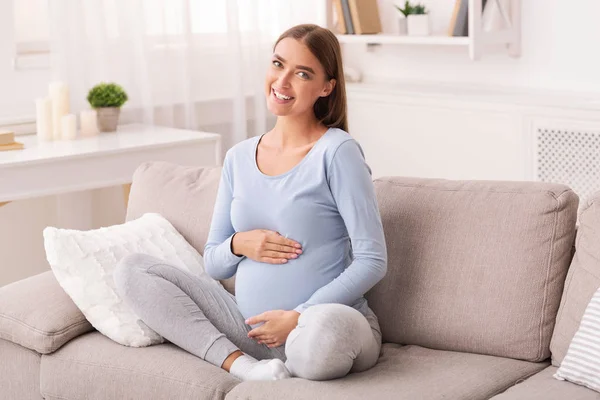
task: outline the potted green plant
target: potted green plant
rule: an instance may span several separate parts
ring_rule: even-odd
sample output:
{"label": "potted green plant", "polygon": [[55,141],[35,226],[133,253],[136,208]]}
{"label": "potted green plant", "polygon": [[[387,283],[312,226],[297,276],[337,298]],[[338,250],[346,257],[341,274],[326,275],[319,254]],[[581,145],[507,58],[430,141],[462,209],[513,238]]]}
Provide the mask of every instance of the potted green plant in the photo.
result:
{"label": "potted green plant", "polygon": [[428,11],[424,5],[419,3],[414,4],[407,0],[406,0],[403,8],[396,6],[397,10],[403,15],[400,19],[400,34],[407,34],[410,36],[425,36],[430,34],[430,24]]}
{"label": "potted green plant", "polygon": [[400,12],[401,15],[398,21],[399,21],[399,34],[403,36],[408,34],[407,33],[407,19],[410,14],[411,14],[412,6],[409,0],[406,0],[403,8],[399,7],[400,6],[395,5],[396,9]]}
{"label": "potted green plant", "polygon": [[98,114],[98,129],[102,132],[114,132],[117,128],[120,112],[120,108],[128,100],[128,96],[121,86],[115,83],[107,83],[101,82],[92,88],[88,94],[87,99],[92,108],[96,109]]}

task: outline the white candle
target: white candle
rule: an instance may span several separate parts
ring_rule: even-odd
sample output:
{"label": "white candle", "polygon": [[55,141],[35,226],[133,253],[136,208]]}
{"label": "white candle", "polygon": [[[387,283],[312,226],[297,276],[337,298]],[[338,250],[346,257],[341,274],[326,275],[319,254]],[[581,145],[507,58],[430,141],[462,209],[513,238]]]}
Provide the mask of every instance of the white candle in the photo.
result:
{"label": "white candle", "polygon": [[97,119],[97,111],[94,109],[90,110],[85,110],[81,111],[80,116],[81,132],[82,136],[93,136],[98,134]]}
{"label": "white candle", "polygon": [[36,99],[36,131],[38,140],[43,141],[49,141],[53,140],[53,131],[52,108],[52,100],[48,97]]}
{"label": "white candle", "polygon": [[76,116],[73,114],[68,114],[61,117],[61,138],[63,139],[72,140],[76,138]]}
{"label": "white candle", "polygon": [[62,138],[61,127],[61,118],[69,113],[69,91],[67,85],[62,82],[51,82],[49,85],[49,93],[52,103],[53,134],[53,138],[56,140]]}

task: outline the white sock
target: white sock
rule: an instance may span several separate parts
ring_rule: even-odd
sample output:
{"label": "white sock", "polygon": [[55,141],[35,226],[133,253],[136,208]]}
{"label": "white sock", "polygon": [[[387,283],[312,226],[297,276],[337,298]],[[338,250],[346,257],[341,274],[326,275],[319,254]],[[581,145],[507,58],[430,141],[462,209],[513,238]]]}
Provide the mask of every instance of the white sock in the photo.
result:
{"label": "white sock", "polygon": [[236,359],[232,364],[230,370],[231,374],[245,381],[248,380],[278,380],[292,377],[290,373],[281,360],[277,359],[269,359],[259,361],[248,355],[244,354]]}

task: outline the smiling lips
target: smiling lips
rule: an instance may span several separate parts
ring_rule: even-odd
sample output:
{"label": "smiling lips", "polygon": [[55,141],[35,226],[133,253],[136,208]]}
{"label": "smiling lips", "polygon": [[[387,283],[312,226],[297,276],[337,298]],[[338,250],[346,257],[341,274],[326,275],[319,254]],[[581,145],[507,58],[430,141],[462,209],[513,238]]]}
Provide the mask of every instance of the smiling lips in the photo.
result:
{"label": "smiling lips", "polygon": [[278,103],[286,103],[294,99],[294,97],[288,96],[272,88],[272,92],[274,97]]}

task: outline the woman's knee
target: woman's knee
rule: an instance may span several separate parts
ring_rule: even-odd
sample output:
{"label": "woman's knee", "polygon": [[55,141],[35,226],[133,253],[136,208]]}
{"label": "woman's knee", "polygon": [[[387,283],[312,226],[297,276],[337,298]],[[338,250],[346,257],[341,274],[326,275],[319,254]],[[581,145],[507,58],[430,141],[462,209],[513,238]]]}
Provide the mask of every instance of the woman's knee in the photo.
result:
{"label": "woman's knee", "polygon": [[286,345],[287,364],[295,376],[313,380],[323,380],[339,378],[346,375],[352,367],[354,361],[361,351],[363,341],[362,337],[366,334],[371,334],[369,324],[361,313],[353,308],[339,304],[324,304],[310,307],[300,315],[298,326],[289,336]]}
{"label": "woman's knee", "polygon": [[131,253],[120,259],[113,272],[113,279],[117,291],[123,296],[127,294],[132,285],[134,285],[140,280],[132,277],[139,276],[139,272],[146,272],[151,266],[156,265],[156,258],[142,253]]}
{"label": "woman's knee", "polygon": [[357,310],[351,307],[341,304],[321,304],[310,307],[301,314],[298,325],[305,327],[319,337],[325,337],[329,340],[334,341],[340,346],[349,345],[351,341],[339,339],[356,338],[358,334],[370,331],[370,327],[365,317]]}

